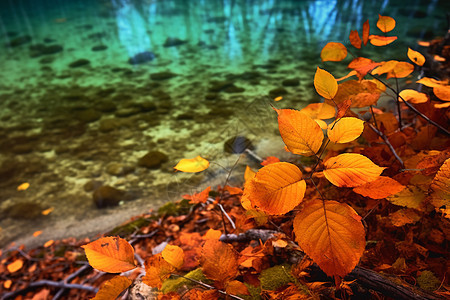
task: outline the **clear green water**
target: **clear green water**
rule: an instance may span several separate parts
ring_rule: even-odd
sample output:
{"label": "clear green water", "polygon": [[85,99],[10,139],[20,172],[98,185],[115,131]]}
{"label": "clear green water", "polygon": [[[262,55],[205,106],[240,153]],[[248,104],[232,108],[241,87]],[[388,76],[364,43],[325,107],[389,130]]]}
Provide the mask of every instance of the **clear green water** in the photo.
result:
{"label": "clear green water", "polygon": [[[313,88],[312,77],[318,65],[332,72],[337,77],[345,74],[345,64],[320,62],[320,49],[329,41],[338,41],[348,45],[347,37],[351,29],[361,30],[362,23],[369,18],[374,33],[378,13],[394,17],[398,24],[393,33],[401,38],[390,49],[369,47],[356,54],[379,59],[397,58],[406,60],[406,47],[417,48],[415,41],[445,34],[447,26],[445,15],[450,9],[446,1],[238,1],[205,0],[201,1],[80,1],[4,1],[0,6],[0,247],[14,240],[31,244],[53,238],[91,234],[111,227],[133,215],[145,212],[169,200],[178,200],[181,194],[192,193],[207,185],[223,184],[227,173],[239,156],[223,152],[223,143],[237,134],[252,139],[256,153],[263,157],[271,155],[284,156],[282,141],[277,137],[275,117],[270,105],[274,97],[285,91],[284,100],[275,104],[279,107],[300,108],[313,101],[320,101]],[[127,191],[120,206],[98,209],[92,199],[92,188],[101,184]],[[196,175],[173,173],[173,167],[180,159],[201,155],[213,162],[211,169]],[[155,169],[142,168],[138,162],[148,151],[159,151],[167,155],[167,161]],[[247,157],[242,157],[233,172],[232,184],[239,184],[246,164],[257,167],[256,163]],[[129,64],[129,58],[146,51],[153,59],[141,64]],[[26,191],[17,191],[17,186],[24,182],[32,184]],[[49,208],[55,208],[48,216],[39,215],[40,211]],[[36,230],[44,230],[39,238],[28,238]],[[162,71],[174,77],[165,79],[156,78]],[[298,80],[298,85],[286,86],[286,79]]]}

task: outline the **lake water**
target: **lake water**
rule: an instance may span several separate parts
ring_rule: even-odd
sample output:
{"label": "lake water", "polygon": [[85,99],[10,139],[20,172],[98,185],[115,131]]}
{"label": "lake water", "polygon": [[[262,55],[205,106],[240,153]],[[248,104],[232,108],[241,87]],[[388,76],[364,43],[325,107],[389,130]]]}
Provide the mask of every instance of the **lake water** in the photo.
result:
{"label": "lake water", "polygon": [[[3,0],[0,7],[0,248],[14,240],[31,245],[55,238],[88,235],[108,229],[134,215],[146,212],[168,201],[180,199],[180,194],[194,193],[207,185],[224,184],[227,174],[240,156],[224,152],[224,142],[235,136],[244,136],[252,141],[254,151],[261,157],[285,155],[271,104],[283,108],[299,108],[320,100],[313,87],[313,76],[318,64],[338,77],[346,73],[345,63],[320,63],[320,50],[329,40],[348,44],[348,33],[353,29],[361,30],[363,22],[369,18],[373,34],[380,34],[375,25],[379,14],[395,17],[398,26],[391,34],[400,36],[393,46],[377,48],[369,46],[354,54],[381,60],[396,58],[405,60],[407,46],[417,50],[417,41],[444,35],[447,29],[446,12],[450,11],[448,1],[364,1],[212,0],[187,1],[165,0],[130,1],[46,0]],[[173,167],[181,158],[190,158],[201,155],[212,162],[210,169],[199,174],[174,173]],[[118,188],[120,206],[98,208],[93,200],[93,191],[103,185]],[[242,156],[233,171],[232,184],[240,185],[246,164],[257,167],[257,162]],[[16,190],[23,183],[31,184],[27,190]],[[44,232],[37,238],[30,237],[37,229]],[[272,101],[276,96],[284,96],[281,102]],[[149,152],[150,159],[142,159]],[[42,215],[47,208],[51,213]]]}

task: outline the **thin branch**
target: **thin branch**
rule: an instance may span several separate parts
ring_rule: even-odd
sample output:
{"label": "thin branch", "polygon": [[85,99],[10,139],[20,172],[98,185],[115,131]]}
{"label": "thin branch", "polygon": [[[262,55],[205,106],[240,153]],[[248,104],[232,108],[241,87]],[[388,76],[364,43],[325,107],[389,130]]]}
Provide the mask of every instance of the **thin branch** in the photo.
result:
{"label": "thin branch", "polygon": [[396,100],[397,108],[398,112],[399,124],[399,129],[402,130],[402,121],[401,112],[400,101],[398,100],[399,92],[399,88],[398,79],[395,75],[394,69],[393,71],[395,78],[396,86],[396,90],[395,92],[397,96],[395,100]]}
{"label": "thin branch", "polygon": [[38,281],[30,283],[27,287],[26,287],[22,289],[7,293],[4,294],[2,299],[8,299],[25,292],[30,289],[43,286],[49,286],[56,287],[64,289],[77,289],[86,290],[93,293],[97,293],[98,292],[98,288],[91,286],[80,284],[74,284],[66,283],[62,281],[56,282],[58,281],[44,280],[40,280]]}
{"label": "thin branch", "polygon": [[382,138],[393,154],[394,156],[401,165],[403,169],[404,168],[404,164],[402,160],[396,152],[394,148],[385,135],[371,124],[369,123],[368,122],[369,127]]}
{"label": "thin branch", "polygon": [[373,107],[374,106],[370,105],[370,108],[373,120],[376,128],[379,129],[376,118],[375,117],[374,110],[373,112]]}

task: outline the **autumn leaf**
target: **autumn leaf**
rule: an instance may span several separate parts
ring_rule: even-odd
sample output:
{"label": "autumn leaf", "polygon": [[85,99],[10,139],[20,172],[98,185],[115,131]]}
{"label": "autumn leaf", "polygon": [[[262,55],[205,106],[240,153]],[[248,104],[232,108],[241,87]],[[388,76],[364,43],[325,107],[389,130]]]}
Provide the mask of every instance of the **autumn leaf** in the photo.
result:
{"label": "autumn leaf", "polygon": [[361,48],[361,44],[362,42],[357,30],[351,30],[349,37],[350,42],[355,48],[359,49]]}
{"label": "autumn leaf", "polygon": [[436,86],[434,87],[433,88],[433,93],[441,100],[446,101],[450,101],[450,86]]}
{"label": "autumn leaf", "polygon": [[341,118],[345,115],[347,111],[350,107],[352,103],[352,101],[351,99],[347,99],[337,104],[337,110],[336,117],[334,118],[338,119]]}
{"label": "autumn leaf", "polygon": [[229,281],[235,278],[238,272],[238,261],[235,253],[231,245],[229,245],[217,240],[207,240],[202,248],[201,264],[203,272],[205,276],[212,280],[217,281],[219,285],[219,287],[224,285],[224,283]]}
{"label": "autumn leaf", "polygon": [[247,184],[242,197],[244,200],[247,199],[256,207],[266,213],[274,215],[282,215],[294,209],[303,199],[306,188],[306,182],[302,178],[302,172],[295,165],[285,162],[279,162],[264,167],[260,169],[253,180]]}
{"label": "autumn leaf", "polygon": [[118,237],[104,237],[85,245],[81,246],[85,251],[90,265],[94,268],[105,272],[114,273],[121,273],[135,268],[136,266],[134,262],[134,248],[125,240]]}
{"label": "autumn leaf", "polygon": [[96,295],[92,300],[108,300],[115,299],[126,289],[131,285],[132,281],[126,277],[122,276],[116,276],[111,279],[103,283]]}
{"label": "autumn leaf", "polygon": [[369,33],[370,29],[369,20],[366,20],[363,25],[363,35],[362,33],[363,42],[364,46],[366,46],[368,41],[369,41]]}
{"label": "autumn leaf", "polygon": [[422,190],[416,186],[410,185],[405,188],[397,193],[387,197],[386,199],[390,202],[396,205],[416,209],[421,209],[426,196]]}
{"label": "autumn leaf", "polygon": [[419,83],[429,87],[436,87],[441,86],[447,84],[443,81],[440,81],[433,78],[425,77],[424,77],[419,80],[415,82],[418,83]]}
{"label": "autumn leaf", "polygon": [[415,67],[411,64],[406,62],[402,62],[394,60],[389,60],[391,61],[383,62],[382,65],[373,71],[372,74],[376,74],[381,75],[387,73],[387,79],[392,78],[403,78],[407,76],[413,72]]}
{"label": "autumn leaf", "polygon": [[304,252],[329,276],[338,276],[343,277],[352,271],[359,261],[365,249],[365,233],[364,228],[361,222],[361,217],[348,205],[334,201],[311,200],[306,202],[301,210],[295,217],[293,226],[296,240]]}
{"label": "autumn leaf", "polygon": [[222,234],[223,233],[219,230],[215,230],[210,228],[205,234],[203,237],[203,239],[207,240],[212,239],[219,240]]}
{"label": "autumn leaf", "polygon": [[183,198],[191,201],[188,202],[192,204],[199,203],[206,203],[207,200],[210,192],[211,190],[211,186],[209,186],[202,191],[198,193],[196,193],[192,195],[182,195]]}
{"label": "autumn leaf", "polygon": [[17,187],[17,191],[24,191],[28,189],[30,185],[30,183],[26,182],[21,184]]}
{"label": "autumn leaf", "polygon": [[397,36],[386,36],[374,35],[370,35],[369,38],[371,44],[375,46],[385,46],[393,42],[397,39]]}
{"label": "autumn leaf", "polygon": [[326,71],[317,67],[317,68],[314,79],[314,85],[316,90],[318,94],[327,99],[333,99],[336,94],[338,89],[338,85],[336,80],[333,75]]}
{"label": "autumn leaf", "polygon": [[250,294],[247,287],[244,283],[241,282],[236,280],[234,280],[227,282],[225,285],[225,290],[228,294],[237,295],[250,295]]}
{"label": "autumn leaf", "polygon": [[315,121],[305,114],[297,110],[285,109],[275,109],[278,115],[278,121],[280,134],[289,151],[293,153],[308,156],[316,154],[319,150],[322,144],[323,138],[323,133],[319,125]]}
{"label": "autumn leaf", "polygon": [[330,140],[335,143],[345,143],[350,142],[354,140],[360,136],[364,129],[364,121],[357,118],[351,117],[347,117],[336,120],[329,126],[327,133]]}
{"label": "autumn leaf", "polygon": [[325,103],[312,103],[307,105],[307,106],[300,110],[300,112],[304,113],[313,119],[329,119],[334,117],[335,113],[335,109],[332,105]]}
{"label": "autumn leaf", "polygon": [[390,214],[389,213],[389,217],[391,221],[394,226],[399,227],[403,226],[407,224],[411,224],[415,223],[420,220],[420,216],[412,209],[407,208],[405,209],[401,209],[397,211]]}
{"label": "autumn leaf", "polygon": [[14,273],[22,269],[24,262],[22,259],[17,259],[11,263],[7,265],[7,269],[10,273]]}
{"label": "autumn leaf", "polygon": [[161,253],[164,260],[168,262],[170,264],[176,269],[180,269],[183,265],[184,261],[184,254],[183,250],[179,247],[175,245],[172,245],[168,244]]}
{"label": "autumn leaf", "polygon": [[383,16],[379,15],[379,18],[377,22],[377,26],[381,31],[385,33],[391,31],[395,28],[396,23],[394,19],[391,17],[387,16]]}
{"label": "autumn leaf", "polygon": [[344,153],[329,159],[324,163],[325,169],[323,172],[324,176],[333,184],[339,187],[354,187],[373,181],[379,177],[379,176],[385,168],[377,166],[368,158],[362,155],[353,153]]}
{"label": "autumn leaf", "polygon": [[[349,80],[339,84],[338,91],[334,99],[333,98],[334,103],[339,104],[350,99],[351,103],[351,107],[363,107],[373,105],[375,105],[380,97],[381,91],[376,84],[369,80],[355,81],[357,80]],[[329,103],[333,101],[325,100]]]}
{"label": "autumn leaf", "polygon": [[415,90],[409,89],[403,89],[399,94],[400,97],[404,99],[404,100],[415,104],[424,103],[428,101],[429,99],[428,95],[427,95],[424,93],[419,92]]}
{"label": "autumn leaf", "polygon": [[439,169],[432,182],[430,186],[431,192],[432,190],[431,197],[431,204],[437,208],[444,206],[447,208],[450,208],[450,157],[442,165]]}
{"label": "autumn leaf", "polygon": [[355,70],[358,74],[358,76],[360,80],[365,76],[371,71],[382,63],[378,63],[370,59],[362,57],[358,57],[354,59],[349,63],[348,68]]}
{"label": "autumn leaf", "polygon": [[146,274],[142,279],[144,283],[152,287],[156,287],[160,289],[162,287],[162,283],[175,271],[175,268],[165,260],[163,258],[161,253],[159,253],[150,257],[146,259],[144,264],[145,268]]}
{"label": "autumn leaf", "polygon": [[200,156],[198,156],[192,159],[183,159],[179,161],[179,163],[173,168],[179,171],[193,173],[200,172],[208,168],[209,166],[209,161],[205,159]]}
{"label": "autumn leaf", "polygon": [[246,183],[252,179],[256,174],[255,170],[254,172],[247,164],[244,174],[244,179]]}
{"label": "autumn leaf", "polygon": [[274,163],[279,162],[281,161],[276,157],[272,156],[269,156],[265,158],[264,161],[261,162],[261,165],[264,166]]}
{"label": "autumn leaf", "polygon": [[335,42],[328,42],[322,49],[321,54],[321,58],[323,62],[328,61],[340,61],[344,59],[347,55],[347,50],[345,46],[341,43]]}
{"label": "autumn leaf", "polygon": [[353,189],[354,192],[366,197],[369,197],[373,199],[383,199],[387,197],[398,193],[406,187],[395,180],[389,177],[383,176],[379,176],[376,180],[354,188]]}
{"label": "autumn leaf", "polygon": [[408,58],[416,64],[417,65],[422,67],[425,62],[425,57],[419,52],[415,51],[410,48],[408,48],[407,54]]}

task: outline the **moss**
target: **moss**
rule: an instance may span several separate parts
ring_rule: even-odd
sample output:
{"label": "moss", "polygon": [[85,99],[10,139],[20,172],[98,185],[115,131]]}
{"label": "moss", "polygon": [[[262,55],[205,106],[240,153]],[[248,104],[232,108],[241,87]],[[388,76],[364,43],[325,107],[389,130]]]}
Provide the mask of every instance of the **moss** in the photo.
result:
{"label": "moss", "polygon": [[189,205],[189,200],[183,199],[183,200],[176,202],[169,202],[162,206],[158,209],[158,216],[168,215],[175,216],[176,216],[188,213],[192,205],[190,203]]}
{"label": "moss", "polygon": [[247,287],[250,294],[251,295],[240,295],[238,296],[246,300],[260,300],[261,298],[261,288],[260,286],[256,287],[250,284],[246,283],[244,283]]}
{"label": "moss", "polygon": [[291,274],[291,266],[286,264],[278,265],[267,269],[262,271],[260,277],[259,277],[261,285],[261,290],[276,290],[281,287],[286,285],[289,283],[294,283],[296,282],[295,278]]}
{"label": "moss", "polygon": [[149,220],[145,218],[139,218],[135,220],[124,225],[119,226],[113,229],[109,234],[115,236],[119,236],[123,237],[128,235],[131,234],[136,231],[137,228],[141,228],[149,224],[150,224],[150,220]]}
{"label": "moss", "polygon": [[431,271],[426,270],[422,272],[421,273],[419,277],[417,277],[417,282],[420,287],[424,290],[430,292],[432,292],[437,289],[437,288],[440,284],[440,282],[438,279]]}
{"label": "moss", "polygon": [[[185,288],[189,288],[196,285],[196,283],[182,277],[178,277],[180,278],[166,280],[163,284],[161,290],[164,294],[171,292],[177,292],[181,289],[185,287]],[[188,278],[205,283],[210,284],[212,283],[212,281],[207,279],[200,268],[198,268],[186,274],[184,277]]]}

